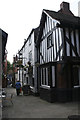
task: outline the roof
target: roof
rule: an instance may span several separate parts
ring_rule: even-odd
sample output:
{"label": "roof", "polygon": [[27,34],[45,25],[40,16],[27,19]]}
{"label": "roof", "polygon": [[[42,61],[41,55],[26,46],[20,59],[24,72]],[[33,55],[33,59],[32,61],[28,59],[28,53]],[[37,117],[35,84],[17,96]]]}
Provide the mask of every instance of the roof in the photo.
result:
{"label": "roof", "polygon": [[69,27],[76,28],[80,29],[80,17],[73,16],[75,15],[69,10],[67,10],[61,9],[57,12],[50,10],[43,9],[41,18],[40,22],[40,26],[39,24],[40,28],[38,39],[37,44],[38,45],[41,39],[43,28],[45,25],[46,16],[52,17],[51,18],[59,21],[60,23],[59,27],[67,27],[65,26]]}
{"label": "roof", "polygon": [[39,28],[39,27],[36,28],[31,30],[31,31],[28,37],[24,43],[22,47],[18,52],[19,55],[23,49],[25,46],[25,45],[29,39],[29,38],[34,31],[34,42],[36,42],[38,32]]}
{"label": "roof", "polygon": [[70,10],[65,12],[66,11],[60,10],[57,12],[49,10],[43,10],[44,13],[47,14],[52,17],[52,18],[57,20],[61,22],[67,22],[69,24],[73,24],[79,26],[80,26],[80,17],[78,17],[74,16],[72,12]]}

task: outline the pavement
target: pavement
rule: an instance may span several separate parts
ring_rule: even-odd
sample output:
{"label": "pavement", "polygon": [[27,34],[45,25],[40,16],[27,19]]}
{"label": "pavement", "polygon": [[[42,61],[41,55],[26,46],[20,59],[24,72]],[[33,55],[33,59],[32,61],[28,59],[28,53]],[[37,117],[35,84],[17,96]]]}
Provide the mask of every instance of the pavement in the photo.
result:
{"label": "pavement", "polygon": [[41,97],[36,97],[32,95],[26,96],[22,95],[18,96],[17,97],[15,88],[6,88],[6,91],[9,93],[13,93],[14,97],[13,95],[13,106],[10,102],[9,100],[7,103],[4,103],[7,105],[2,108],[2,118],[68,118],[68,116],[73,115],[78,115],[79,113],[79,104],[78,102],[74,102],[60,103],[54,102],[56,103],[50,103],[41,99],[39,98]]}

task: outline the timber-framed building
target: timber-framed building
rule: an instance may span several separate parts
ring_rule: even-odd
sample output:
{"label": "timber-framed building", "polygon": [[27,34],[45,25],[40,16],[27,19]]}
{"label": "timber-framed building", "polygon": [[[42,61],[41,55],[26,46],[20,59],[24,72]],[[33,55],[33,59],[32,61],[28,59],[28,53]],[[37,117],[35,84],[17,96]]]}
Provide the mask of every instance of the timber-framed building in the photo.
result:
{"label": "timber-framed building", "polygon": [[41,98],[50,102],[58,101],[63,102],[74,100],[78,100],[79,98],[80,90],[80,18],[75,16],[74,15],[70,10],[69,5],[69,3],[63,2],[60,6],[60,10],[57,12],[48,10],[44,10],[43,9],[40,23],[40,27],[39,34],[37,44],[38,51],[38,55],[37,57],[40,64],[40,65],[38,68],[38,77],[40,85],[40,98]]}

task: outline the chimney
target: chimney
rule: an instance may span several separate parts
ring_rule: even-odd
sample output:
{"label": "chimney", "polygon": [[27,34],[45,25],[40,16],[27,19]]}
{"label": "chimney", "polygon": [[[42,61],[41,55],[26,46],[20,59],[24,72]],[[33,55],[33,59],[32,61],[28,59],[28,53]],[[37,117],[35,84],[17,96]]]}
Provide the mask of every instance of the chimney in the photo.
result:
{"label": "chimney", "polygon": [[71,9],[70,8],[69,5],[70,4],[66,2],[62,2],[60,5],[60,9],[67,10]]}
{"label": "chimney", "polygon": [[61,13],[73,16],[74,15],[70,10],[70,4],[67,2],[62,2],[60,5],[60,10],[57,12]]}

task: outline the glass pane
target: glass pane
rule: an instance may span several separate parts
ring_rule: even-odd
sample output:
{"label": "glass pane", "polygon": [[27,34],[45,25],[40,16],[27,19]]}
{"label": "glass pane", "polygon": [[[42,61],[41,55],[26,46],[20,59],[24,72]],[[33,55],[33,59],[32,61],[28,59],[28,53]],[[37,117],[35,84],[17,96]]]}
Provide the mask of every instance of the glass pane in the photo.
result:
{"label": "glass pane", "polygon": [[52,66],[52,85],[54,88],[55,84],[55,66]]}

